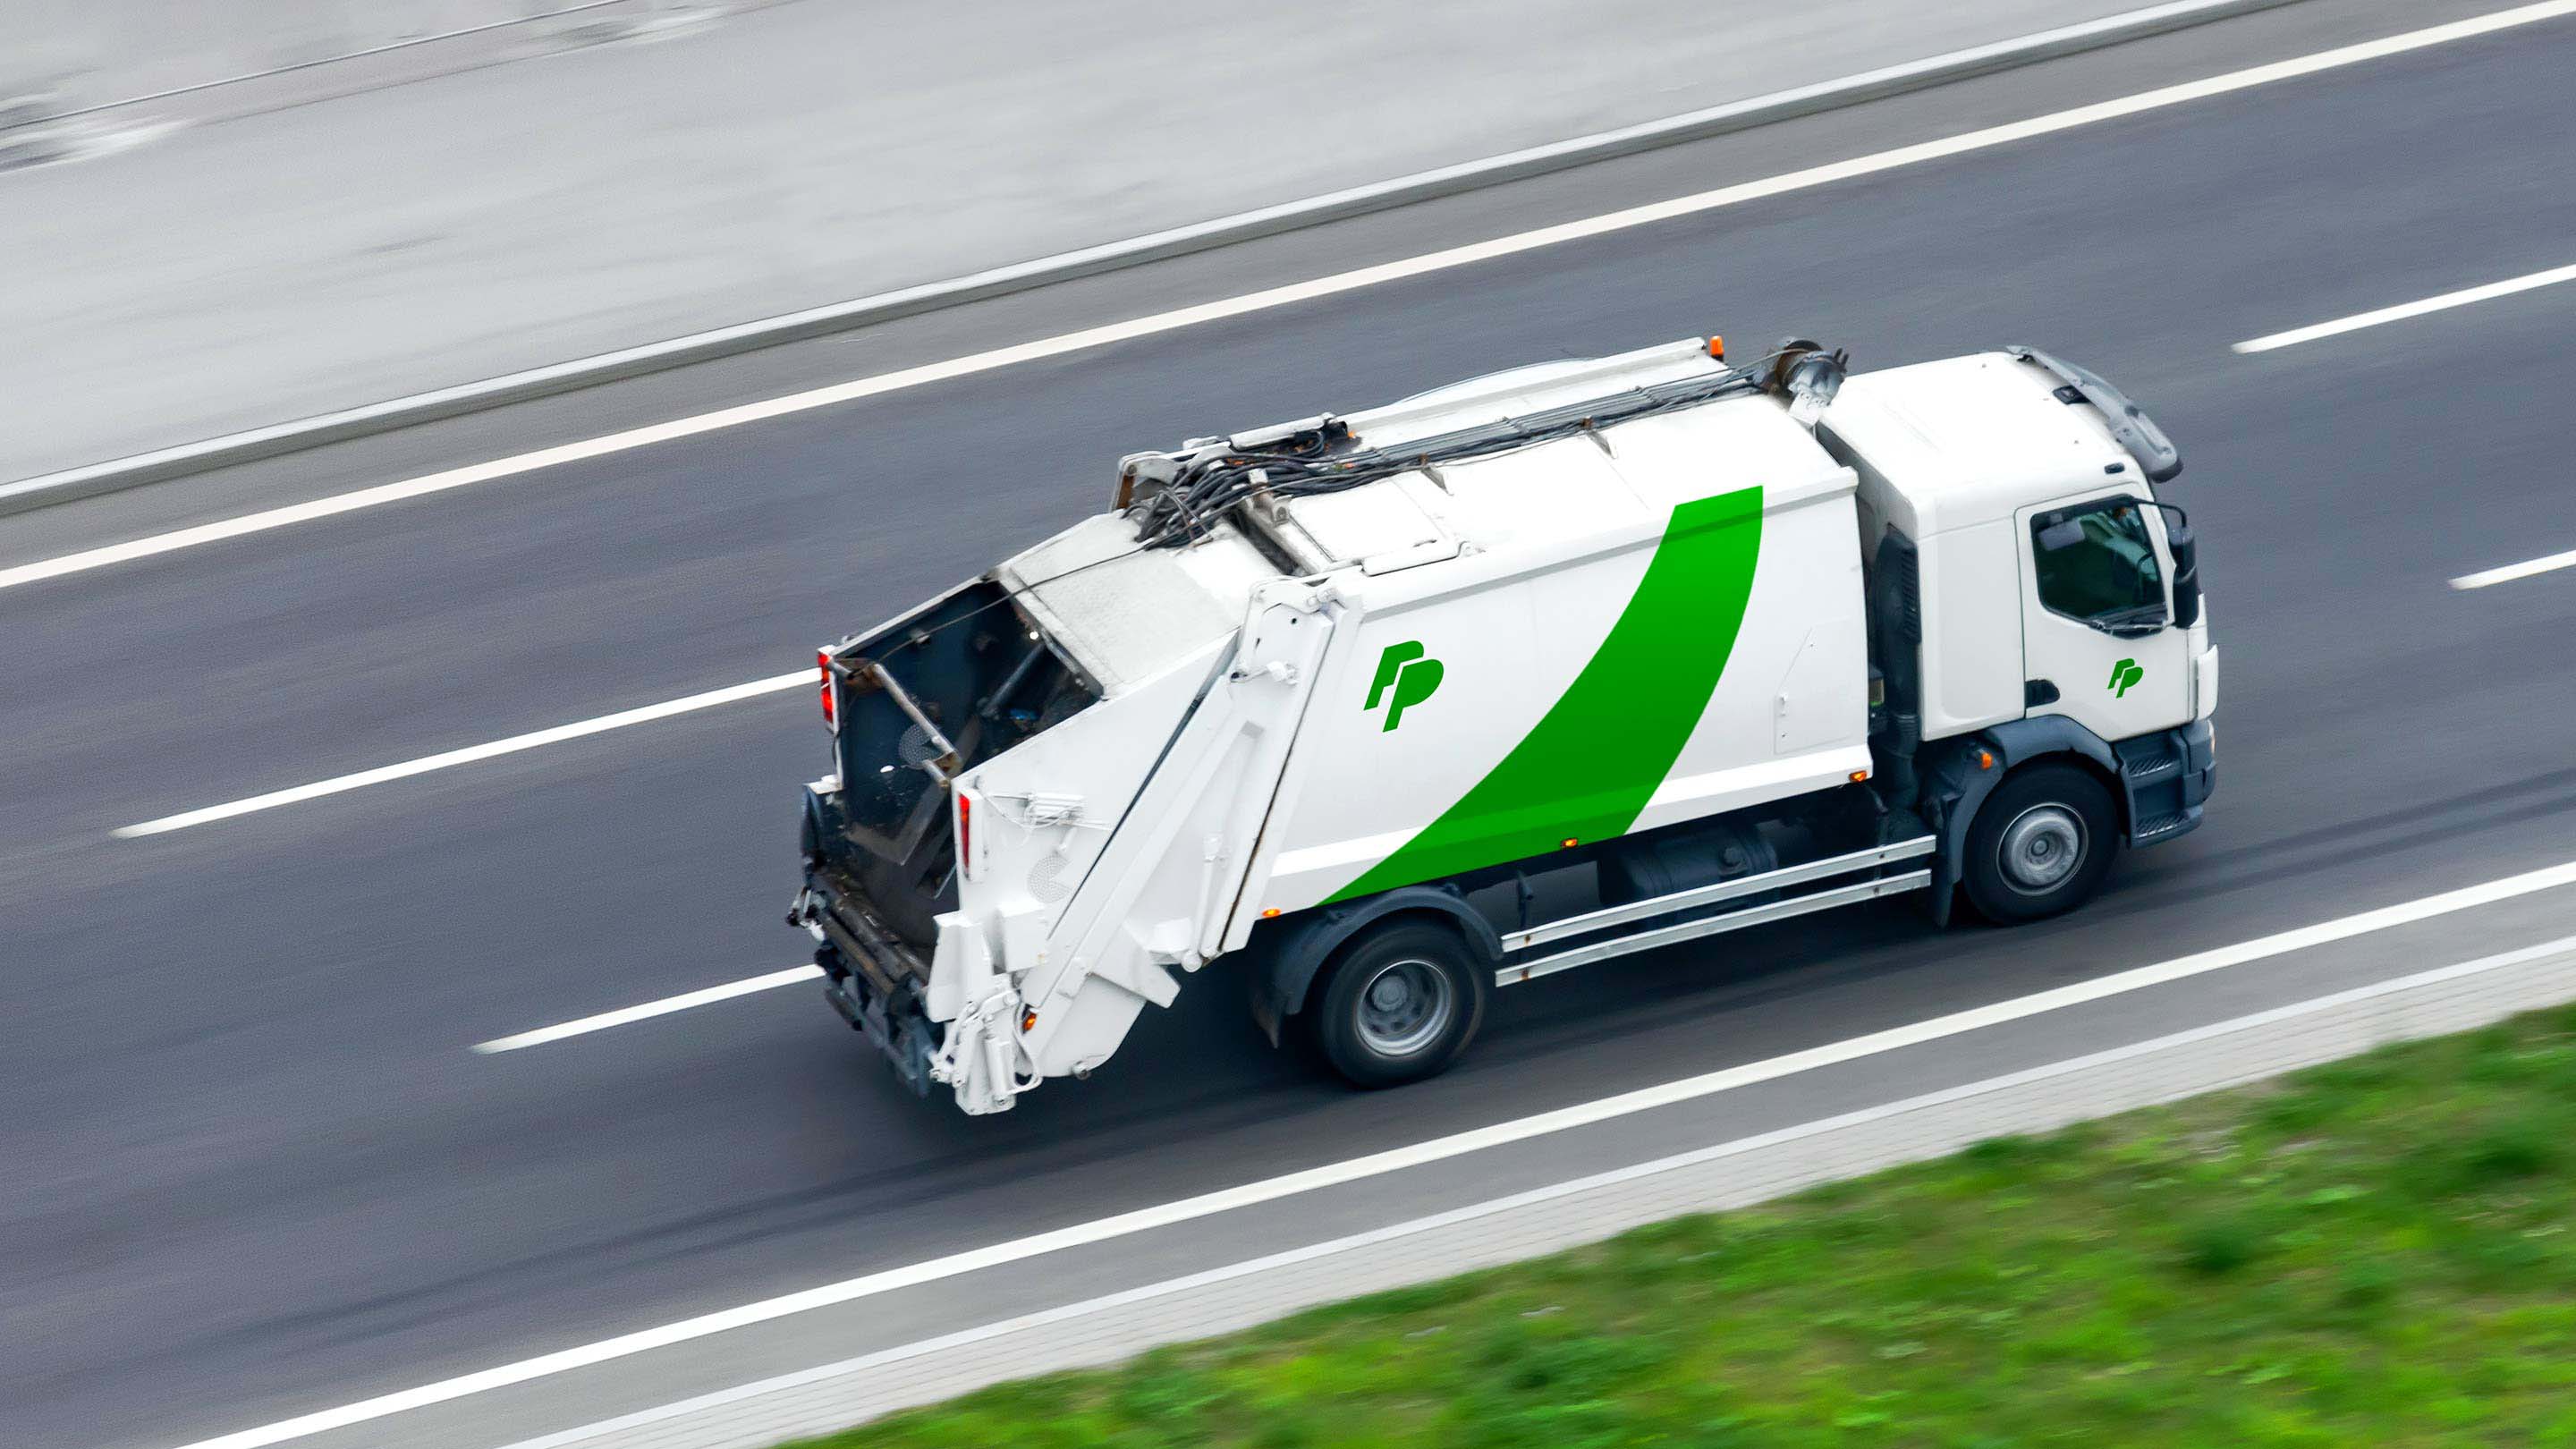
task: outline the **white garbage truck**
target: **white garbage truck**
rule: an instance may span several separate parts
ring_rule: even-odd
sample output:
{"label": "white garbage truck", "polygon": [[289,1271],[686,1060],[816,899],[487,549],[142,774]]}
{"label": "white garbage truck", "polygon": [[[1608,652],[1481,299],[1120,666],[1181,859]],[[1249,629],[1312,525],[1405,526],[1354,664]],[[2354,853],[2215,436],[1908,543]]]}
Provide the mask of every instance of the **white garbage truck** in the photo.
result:
{"label": "white garbage truck", "polygon": [[2108,382],[2023,346],[1853,375],[1842,353],[1799,340],[1737,367],[1714,338],[1493,374],[1362,413],[1317,416],[1123,458],[1112,506],[901,617],[820,650],[820,691],[835,758],[803,798],[804,879],[788,918],[815,938],[827,999],[917,1093],[944,1084],[967,1113],[996,1113],[1047,1078],[1089,1075],[1195,972],[1238,977],[1272,1042],[1296,1032],[1352,1083],[1382,1087],[1435,1074],[1467,1048],[1493,990],[1631,953],[1911,891],[1943,925],[1960,895],[1991,922],[2018,923],[2071,909],[2094,894],[2119,851],[2193,830],[2212,787],[2217,666],[2185,511],[2155,494],[2182,466],[2164,432]]}

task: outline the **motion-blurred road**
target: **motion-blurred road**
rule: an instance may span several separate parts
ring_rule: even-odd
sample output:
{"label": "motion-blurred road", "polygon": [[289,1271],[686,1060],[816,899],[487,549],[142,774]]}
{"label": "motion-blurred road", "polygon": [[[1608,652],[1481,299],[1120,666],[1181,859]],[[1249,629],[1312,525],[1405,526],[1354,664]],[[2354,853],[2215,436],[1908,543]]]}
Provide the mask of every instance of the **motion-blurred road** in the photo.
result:
{"label": "motion-blurred road", "polygon": [[[2248,357],[2234,341],[2576,262],[2576,22],[2560,21],[1303,304],[1,592],[0,919],[0,1444],[171,1444],[767,1294],[1784,1051],[2576,856],[2576,572],[2457,592],[2450,578],[2576,547],[2564,435],[2576,287],[2560,285]],[[2224,672],[2219,796],[2196,837],[2128,860],[2090,913],[2032,930],[1929,929],[1910,906],[1756,932],[1505,993],[1482,1047],[1451,1077],[1395,1094],[1349,1094],[1263,1045],[1229,980],[1196,979],[1090,1083],[1053,1082],[989,1121],[909,1099],[807,985],[496,1056],[472,1043],[793,965],[794,789],[827,767],[822,724],[805,689],[134,841],[114,827],[800,668],[817,642],[891,613],[1106,503],[1120,452],[1325,409],[1352,409],[1507,364],[1612,351],[1712,329],[1750,346],[1793,331],[1848,346],[1863,369],[2018,341],[2044,346],[2116,379],[2179,440]],[[2088,1044],[2044,1023],[1743,1106],[1753,1126]],[[1397,1205],[1276,1219],[1265,1248]],[[1022,1283],[1021,1308],[1101,1290],[1071,1273]],[[90,539],[21,535],[0,566],[140,531]],[[2202,1009],[2181,994],[2133,1008],[2143,1024]],[[514,451],[488,427],[443,463]],[[2423,939],[2426,953],[2483,944],[2465,924]]]}

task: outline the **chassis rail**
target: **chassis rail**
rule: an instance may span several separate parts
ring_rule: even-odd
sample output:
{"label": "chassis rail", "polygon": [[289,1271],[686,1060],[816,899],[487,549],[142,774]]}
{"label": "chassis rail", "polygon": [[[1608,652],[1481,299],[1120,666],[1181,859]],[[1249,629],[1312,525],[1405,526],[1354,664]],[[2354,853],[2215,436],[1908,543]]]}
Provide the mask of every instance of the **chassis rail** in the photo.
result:
{"label": "chassis rail", "polygon": [[[1935,837],[1924,836],[1595,911],[1504,935],[1505,963],[1496,973],[1497,986],[1516,985],[1622,955],[1926,887],[1932,876],[1928,867],[1887,874],[1889,865],[1930,856],[1938,846]],[[1738,901],[1795,886],[1811,885],[1867,872],[1864,878],[1679,921],[1669,920],[1675,913]],[[1590,936],[1647,920],[1655,923],[1641,929],[1596,939],[1562,951],[1532,957],[1526,953],[1549,943]]]}

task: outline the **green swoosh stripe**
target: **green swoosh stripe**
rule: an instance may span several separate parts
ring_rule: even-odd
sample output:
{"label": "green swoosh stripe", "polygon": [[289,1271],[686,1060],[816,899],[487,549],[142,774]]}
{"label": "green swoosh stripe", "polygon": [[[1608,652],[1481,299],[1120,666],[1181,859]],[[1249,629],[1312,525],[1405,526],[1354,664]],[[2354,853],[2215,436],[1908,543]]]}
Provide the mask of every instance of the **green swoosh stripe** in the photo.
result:
{"label": "green swoosh stripe", "polygon": [[1677,506],[1635,592],[1595,654],[1548,713],[1491,771],[1440,817],[1329,900],[1338,901],[1552,851],[1569,838],[1586,841],[1612,838],[1627,831],[1668,773],[1708,705],[1738,637],[1755,572],[1764,512],[1758,486]]}

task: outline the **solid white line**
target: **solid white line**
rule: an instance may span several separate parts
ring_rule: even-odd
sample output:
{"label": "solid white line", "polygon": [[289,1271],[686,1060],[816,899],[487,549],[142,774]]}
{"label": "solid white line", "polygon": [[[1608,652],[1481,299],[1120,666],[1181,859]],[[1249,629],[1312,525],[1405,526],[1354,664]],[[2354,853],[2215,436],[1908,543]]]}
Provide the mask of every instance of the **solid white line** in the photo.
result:
{"label": "solid white line", "polygon": [[2576,280],[2576,266],[2565,266],[2493,283],[2481,285],[2235,343],[2232,350],[2240,354],[2254,354],[2469,305],[2509,295]]}
{"label": "solid white line", "polygon": [[173,831],[619,729],[794,688],[813,686],[816,676],[809,670],[771,677],[389,765],[171,815],[114,829],[115,837],[134,838]]}
{"label": "solid white line", "polygon": [[824,973],[819,966],[807,964],[635,1005],[521,1033],[477,1043],[470,1049],[478,1053],[496,1054],[557,1041],[821,977]]}
{"label": "solid white line", "polygon": [[[2361,1002],[2394,996],[2576,950],[2576,936],[2392,979],[2081,1056],[1565,1181],[1349,1235],[776,1376],[515,1443],[506,1449],[572,1449],[599,1437],[903,1362],[937,1356],[1003,1336],[1263,1274],[1393,1241],[1456,1229],[1475,1222],[1671,1172],[1836,1133],[2050,1080],[2065,1078]],[[1179,1323],[1174,1337],[1199,1337],[1188,1323]]]}
{"label": "solid white line", "polygon": [[656,444],[1250,314],[1995,147],[2575,14],[2576,0],[2547,1],[1722,188],[1221,300],[1074,332],[212,523],[0,570],[0,589],[68,575]]}
{"label": "solid white line", "polygon": [[1002,1242],[626,1334],[192,1443],[180,1449],[256,1449],[801,1313],[1360,1180],[1895,1050],[2533,893],[2576,884],[2576,861],[2562,864],[1773,1058]]}
{"label": "solid white line", "polygon": [[2576,566],[2576,550],[2556,554],[2461,576],[2448,581],[2454,590],[2473,590]]}

